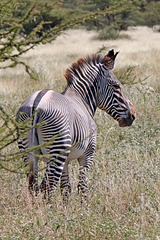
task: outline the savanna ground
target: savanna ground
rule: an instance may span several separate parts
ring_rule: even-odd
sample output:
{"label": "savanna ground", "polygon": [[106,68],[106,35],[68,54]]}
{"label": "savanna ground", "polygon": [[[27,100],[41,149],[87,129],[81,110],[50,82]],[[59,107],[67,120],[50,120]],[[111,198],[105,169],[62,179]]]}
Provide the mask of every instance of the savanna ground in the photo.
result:
{"label": "savanna ground", "polygon": [[[105,49],[104,54],[110,49],[120,50],[114,73],[124,82],[126,77],[124,73],[128,67],[134,67],[129,78],[134,78],[138,81],[147,78],[143,84],[124,84],[125,93],[133,103],[137,111],[136,120],[130,128],[119,128],[118,124],[106,114],[98,109],[95,118],[98,130],[97,145],[94,162],[89,175],[89,190],[87,202],[81,206],[81,197],[77,194],[78,174],[78,165],[76,161],[70,163],[70,175],[72,190],[67,208],[64,209],[59,187],[54,193],[54,199],[52,204],[45,204],[40,193],[33,206],[28,190],[26,175],[12,173],[1,169],[0,182],[0,239],[40,239],[64,239],[68,240],[104,239],[143,239],[160,240],[160,234],[160,111],[160,33],[156,33],[146,27],[135,27],[126,31],[130,38],[117,40],[103,41],[96,40],[96,33],[83,30],[69,30],[50,45],[40,46],[29,52],[23,57],[36,71],[39,77],[38,81],[30,79],[23,68],[9,69],[0,72],[0,104],[14,117],[23,100],[32,92],[43,88],[50,88],[61,92],[64,88],[66,83],[63,75],[65,70],[71,63],[79,58]],[[12,169],[19,167],[19,162],[15,159],[7,165]],[[10,153],[17,151],[17,145],[13,144],[5,152]],[[42,171],[39,176],[42,178]]]}

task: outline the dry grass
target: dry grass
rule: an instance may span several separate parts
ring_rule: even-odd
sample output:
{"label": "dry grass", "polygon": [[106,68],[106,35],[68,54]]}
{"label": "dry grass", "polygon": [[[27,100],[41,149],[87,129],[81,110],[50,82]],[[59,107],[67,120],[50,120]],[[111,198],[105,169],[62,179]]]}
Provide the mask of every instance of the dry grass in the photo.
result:
{"label": "dry grass", "polygon": [[[63,75],[66,68],[79,57],[97,52],[105,46],[107,50],[113,48],[120,50],[119,58],[116,67],[116,72],[122,72],[127,66],[138,66],[134,72],[140,80],[149,75],[145,86],[125,86],[125,93],[135,105],[137,112],[136,121],[132,127],[123,129],[118,127],[117,123],[104,113],[98,110],[95,117],[98,128],[97,146],[94,163],[89,176],[90,189],[87,201],[82,207],[77,193],[78,175],[78,162],[72,162],[70,168],[72,191],[67,209],[63,207],[59,188],[55,191],[53,205],[46,204],[40,194],[33,205],[27,189],[27,181],[24,175],[10,173],[1,169],[0,184],[0,239],[69,239],[116,239],[130,239],[156,240],[160,239],[160,148],[160,68],[160,35],[145,27],[130,28],[127,33],[132,39],[107,41],[95,41],[95,32],[87,32],[83,30],[70,30],[61,36],[53,43],[45,46],[40,46],[24,56],[27,63],[34,67],[39,76],[39,81],[31,80],[21,67],[0,72],[0,102],[10,113],[14,115],[24,98],[34,91],[43,88],[51,88],[61,92],[66,84]],[[18,147],[12,146],[7,149],[8,154]],[[9,167],[13,168],[17,163],[15,158],[15,163],[11,162]]]}

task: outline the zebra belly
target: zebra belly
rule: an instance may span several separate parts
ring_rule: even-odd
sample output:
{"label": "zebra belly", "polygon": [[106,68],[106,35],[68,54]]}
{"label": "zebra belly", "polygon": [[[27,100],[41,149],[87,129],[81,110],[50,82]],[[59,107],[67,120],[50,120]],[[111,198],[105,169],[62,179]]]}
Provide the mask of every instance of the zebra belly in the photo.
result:
{"label": "zebra belly", "polygon": [[71,147],[69,156],[67,158],[67,162],[77,159],[83,155],[86,150],[89,143],[89,140],[84,140],[86,141],[83,141],[77,145],[76,144]]}
{"label": "zebra belly", "polygon": [[[71,146],[71,150],[70,153],[67,158],[67,162],[69,162],[73,160],[77,159],[83,155],[85,151],[85,149],[80,149],[72,147]],[[46,148],[41,148],[41,151],[44,156],[44,159],[43,157],[42,159],[45,163],[47,160],[48,157],[49,159],[49,150],[48,152]],[[46,156],[46,159],[45,157]]]}
{"label": "zebra belly", "polygon": [[69,162],[78,158],[84,154],[85,150],[86,149],[82,149],[74,148],[75,147],[71,148],[71,151],[68,157],[67,158],[67,162]]}

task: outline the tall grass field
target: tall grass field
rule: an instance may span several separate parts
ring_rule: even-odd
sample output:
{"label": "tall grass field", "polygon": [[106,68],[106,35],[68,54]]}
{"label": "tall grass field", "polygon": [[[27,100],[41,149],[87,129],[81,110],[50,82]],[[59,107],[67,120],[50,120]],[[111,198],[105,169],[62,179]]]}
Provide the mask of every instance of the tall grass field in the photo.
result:
{"label": "tall grass field", "polygon": [[[120,128],[115,120],[100,110],[96,111],[95,118],[98,132],[97,137],[97,146],[93,164],[89,174],[89,190],[87,200],[82,204],[77,190],[78,178],[78,161],[72,161],[69,167],[72,190],[67,208],[63,204],[59,186],[53,194],[53,202],[48,204],[40,193],[33,203],[28,190],[28,183],[27,178],[24,174],[11,172],[0,168],[0,240],[40,240],[44,239],[69,240],[133,240],[137,239],[148,240],[160,240],[160,33],[153,32],[149,27],[134,27],[124,33],[129,36],[125,39],[101,41],[97,39],[96,32],[79,29],[68,30],[50,44],[40,46],[23,55],[23,60],[35,70],[39,80],[34,80],[29,77],[22,66],[18,66],[14,69],[0,70],[0,104],[11,116],[15,117],[17,111],[24,99],[33,92],[45,88],[49,88],[59,92],[63,91],[66,85],[64,75],[65,69],[80,57],[84,57],[89,54],[97,53],[106,54],[108,50],[113,48],[120,51],[113,71],[123,84],[125,94],[132,102],[136,110],[136,119],[132,126],[127,128]],[[6,165],[12,170],[16,170],[21,163],[15,158]],[[19,150],[16,143],[5,149],[5,153],[10,154]],[[42,170],[39,174],[40,181],[44,174]],[[132,69],[128,75],[126,69]]]}

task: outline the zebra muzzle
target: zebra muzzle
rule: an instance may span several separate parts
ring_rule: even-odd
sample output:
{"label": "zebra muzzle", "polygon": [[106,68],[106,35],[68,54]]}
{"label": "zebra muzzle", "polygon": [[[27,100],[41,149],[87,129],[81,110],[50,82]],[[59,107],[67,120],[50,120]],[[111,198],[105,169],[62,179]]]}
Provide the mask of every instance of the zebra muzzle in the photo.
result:
{"label": "zebra muzzle", "polygon": [[124,117],[122,117],[119,121],[119,125],[120,127],[124,127],[131,126],[133,122],[135,119],[135,115],[133,114],[128,114],[128,116]]}

